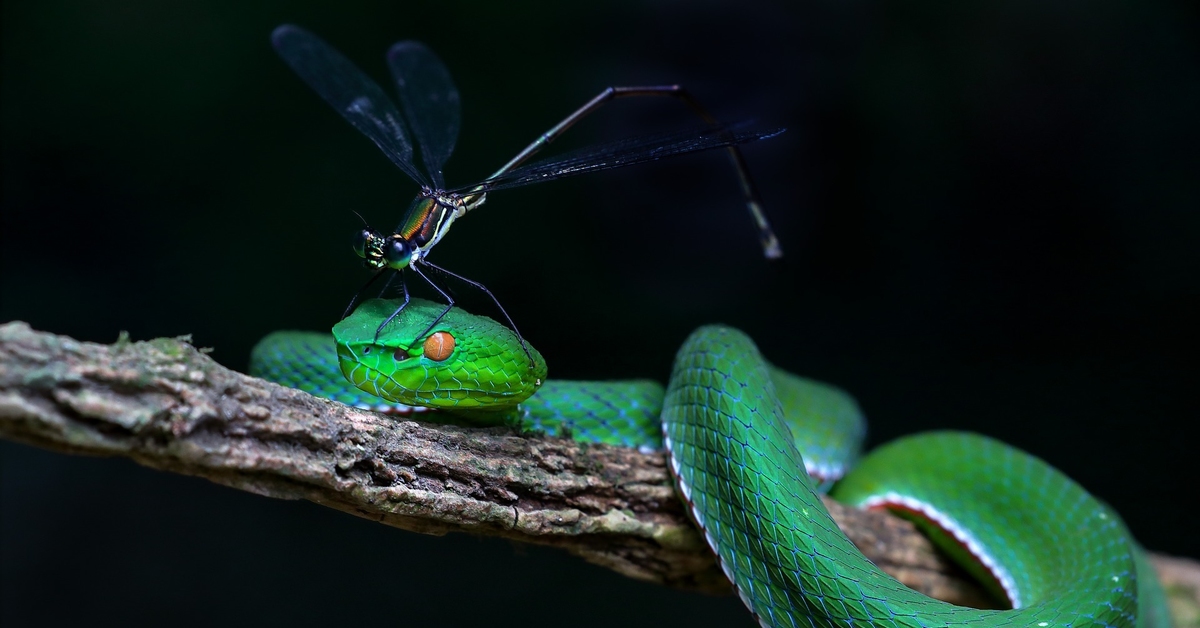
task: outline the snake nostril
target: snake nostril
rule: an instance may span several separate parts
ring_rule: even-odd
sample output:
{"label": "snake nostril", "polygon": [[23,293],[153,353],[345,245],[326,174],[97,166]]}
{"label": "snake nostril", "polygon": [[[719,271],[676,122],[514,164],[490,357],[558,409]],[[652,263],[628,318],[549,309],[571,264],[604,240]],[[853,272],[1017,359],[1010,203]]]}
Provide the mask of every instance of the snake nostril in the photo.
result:
{"label": "snake nostril", "polygon": [[406,351],[402,348],[398,348],[393,355],[394,360],[398,362],[406,360],[410,357]]}

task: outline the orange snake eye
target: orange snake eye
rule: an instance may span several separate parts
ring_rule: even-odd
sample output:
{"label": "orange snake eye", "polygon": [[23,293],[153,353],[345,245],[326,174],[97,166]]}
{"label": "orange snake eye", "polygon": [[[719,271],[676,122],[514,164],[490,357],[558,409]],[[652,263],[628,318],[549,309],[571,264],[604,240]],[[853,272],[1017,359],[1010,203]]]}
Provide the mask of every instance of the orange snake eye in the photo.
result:
{"label": "orange snake eye", "polygon": [[443,331],[438,331],[430,336],[424,343],[424,356],[432,360],[440,362],[445,360],[450,357],[455,347],[455,339],[450,333]]}

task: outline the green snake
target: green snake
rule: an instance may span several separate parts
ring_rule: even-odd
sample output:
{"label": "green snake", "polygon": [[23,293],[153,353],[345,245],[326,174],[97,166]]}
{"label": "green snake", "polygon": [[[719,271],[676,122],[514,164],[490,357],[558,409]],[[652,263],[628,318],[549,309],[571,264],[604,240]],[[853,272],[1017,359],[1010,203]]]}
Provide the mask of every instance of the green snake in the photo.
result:
{"label": "green snake", "polygon": [[546,361],[505,326],[456,308],[418,339],[441,306],[416,299],[378,336],[377,324],[397,308],[394,301],[372,300],[334,327],[334,335],[277,331],[254,347],[251,373],[353,405],[381,409],[393,404],[437,409],[455,421],[481,425],[509,424],[522,430],[652,449],[665,447],[676,488],[744,603],[763,626],[1028,627],[1074,626],[1169,626],[1164,594],[1150,565],[1116,513],[1067,477],[1036,457],[979,434],[945,431],[908,436],[873,451],[833,486],[832,497],[859,507],[887,508],[909,517],[1013,609],[977,610],[940,602],[909,589],[868,561],[838,529],[817,493],[853,462],[864,432],[862,415],[852,398],[836,388],[792,375],[768,364],[745,333],[723,325],[696,329],[679,349],[666,391],[654,381],[580,382],[546,380]]}

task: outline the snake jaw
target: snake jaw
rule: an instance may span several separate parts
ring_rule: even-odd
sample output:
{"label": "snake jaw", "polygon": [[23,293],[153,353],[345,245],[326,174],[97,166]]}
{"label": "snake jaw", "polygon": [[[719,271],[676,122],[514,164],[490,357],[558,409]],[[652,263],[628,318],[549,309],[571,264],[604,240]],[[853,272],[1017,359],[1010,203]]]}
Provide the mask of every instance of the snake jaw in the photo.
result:
{"label": "snake jaw", "polygon": [[360,389],[391,402],[435,408],[453,407],[454,403],[446,404],[447,392],[439,388],[431,372],[432,361],[418,353],[414,355],[412,349],[396,348],[370,342],[354,343],[337,343],[338,362],[344,376]]}

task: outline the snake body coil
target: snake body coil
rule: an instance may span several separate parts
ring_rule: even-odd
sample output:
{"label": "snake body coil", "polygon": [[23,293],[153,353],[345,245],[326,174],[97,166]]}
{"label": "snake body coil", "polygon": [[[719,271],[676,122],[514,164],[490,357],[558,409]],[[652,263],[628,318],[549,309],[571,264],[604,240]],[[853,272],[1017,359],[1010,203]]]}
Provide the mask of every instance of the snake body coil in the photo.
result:
{"label": "snake body coil", "polygon": [[[377,322],[395,310],[394,302],[371,301],[334,328],[341,379],[329,364],[335,351],[328,335],[280,333],[263,340],[252,356],[252,372],[348,403],[376,407],[392,402],[440,408],[470,423],[499,423],[646,448],[665,444],[679,491],[744,603],[764,626],[1029,627],[1074,626],[1169,626],[1162,592],[1143,555],[1116,513],[1045,462],[990,438],[965,432],[936,432],[907,437],[875,450],[834,487],[833,497],[862,507],[888,507],[910,515],[953,555],[973,558],[966,567],[1014,605],[1013,610],[978,610],[955,606],[917,594],[874,566],[841,533],[821,503],[807,469],[828,481],[852,461],[863,432],[862,417],[852,399],[837,389],[792,376],[769,365],[745,333],[721,325],[698,328],[680,348],[665,396],[654,382],[547,382],[545,363],[534,349],[527,355],[509,329],[456,309],[420,339],[429,304],[414,301],[376,340]],[[377,397],[368,400],[344,389],[346,379]],[[450,336],[438,338],[432,355],[426,340],[441,332]]]}

